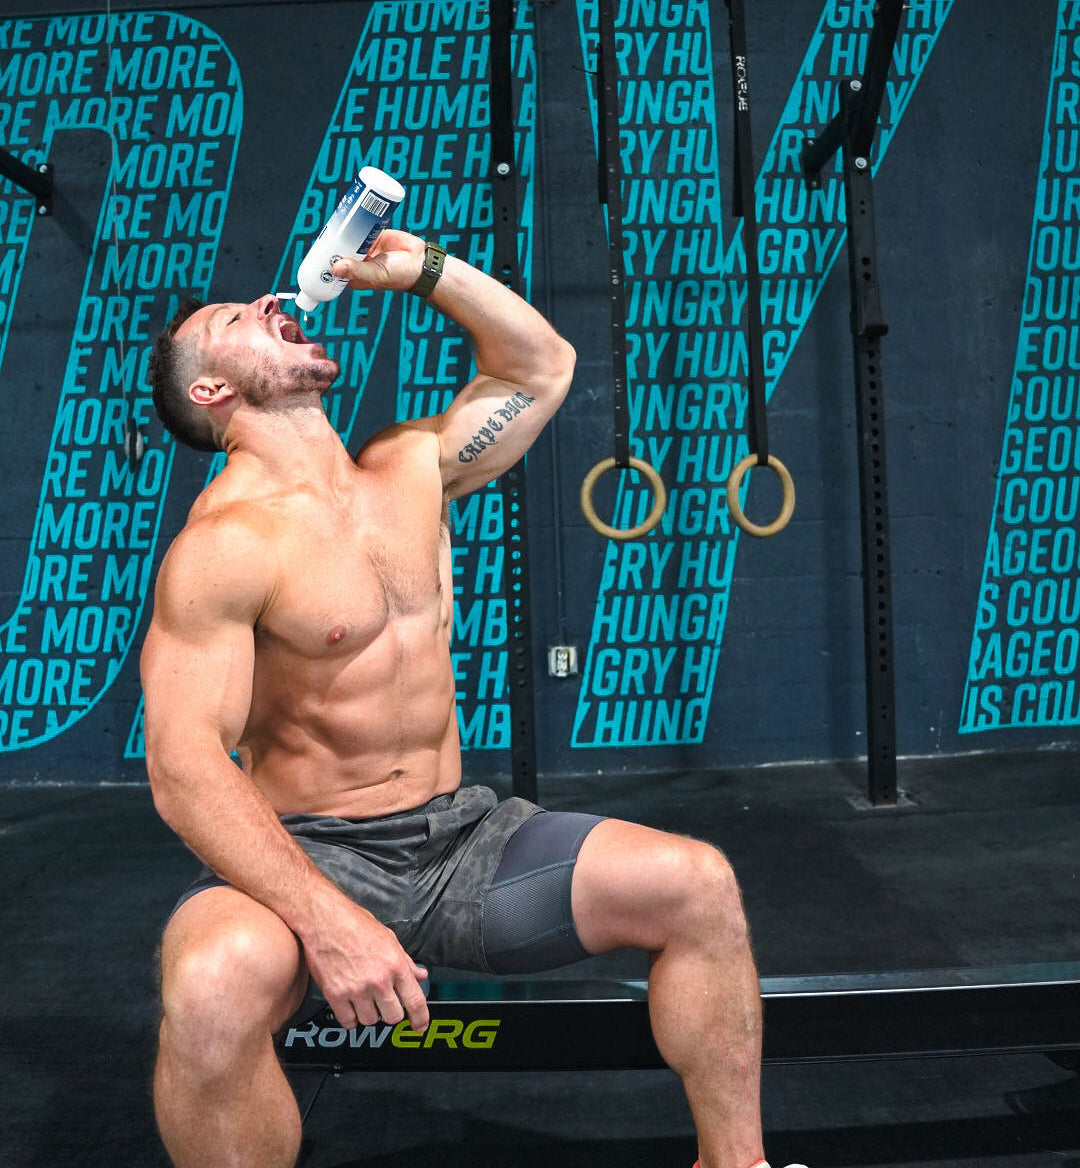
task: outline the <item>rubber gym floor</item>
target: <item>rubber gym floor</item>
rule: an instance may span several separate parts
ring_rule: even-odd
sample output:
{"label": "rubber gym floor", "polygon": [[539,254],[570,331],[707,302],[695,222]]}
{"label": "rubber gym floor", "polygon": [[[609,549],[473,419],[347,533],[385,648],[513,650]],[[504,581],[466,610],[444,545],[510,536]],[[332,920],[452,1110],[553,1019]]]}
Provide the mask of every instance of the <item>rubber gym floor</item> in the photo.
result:
{"label": "rubber gym floor", "polygon": [[[719,773],[611,777],[609,794],[585,801],[571,779],[541,781],[541,799],[547,806],[595,810],[709,838],[725,848],[739,872],[762,976],[1000,967],[1080,961],[1080,750],[1074,745],[1052,750],[900,760],[900,783],[911,805],[883,810],[858,806],[867,786],[860,763],[789,765]],[[162,922],[196,863],[157,817],[145,786],[24,786],[0,787],[0,1099],[0,1165],[10,1168],[168,1164],[155,1134],[149,1092],[156,1023],[154,952]],[[676,1079],[666,1071],[593,1073],[362,1073],[329,1080],[308,1120],[306,1168],[477,1168],[646,1168],[690,1168],[696,1154],[689,1114]],[[816,1168],[911,1165],[927,1168],[1080,1168],[1080,1081],[1074,1069],[1041,1055],[994,1056],[766,1066],[763,1096],[767,1152],[775,1167],[798,1161]],[[590,960],[557,977],[644,977],[643,956],[622,952]],[[296,1076],[296,1089],[305,1101],[315,1085],[311,1073]]]}

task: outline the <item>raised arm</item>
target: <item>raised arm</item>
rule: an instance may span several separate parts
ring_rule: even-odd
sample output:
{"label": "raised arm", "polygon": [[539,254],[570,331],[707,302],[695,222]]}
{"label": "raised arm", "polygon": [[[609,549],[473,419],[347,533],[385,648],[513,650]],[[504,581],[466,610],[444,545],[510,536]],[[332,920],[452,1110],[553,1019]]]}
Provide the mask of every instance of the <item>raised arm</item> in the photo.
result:
{"label": "raised arm", "polygon": [[343,1025],[401,1019],[400,999],[415,1025],[426,1026],[427,1010],[416,978],[424,976],[401,949],[394,935],[327,880],[283,827],[270,803],[229,755],[241,738],[251,703],[254,654],[254,625],[273,582],[259,566],[266,552],[243,526],[202,522],[184,530],[168,552],[157,580],[154,614],[141,655],[147,765],[155,805],[165,822],[221,877],[274,911],[300,938],[309,968]]}
{"label": "raised arm", "polygon": [[[571,384],[576,352],[533,307],[502,284],[457,257],[447,256],[441,276],[428,301],[465,328],[474,343],[477,373],[442,414],[430,420],[438,436],[444,490],[448,498],[460,496],[495,478],[520,460],[563,401]],[[419,276],[424,256],[424,241],[401,231],[384,231],[364,260],[354,257],[338,261],[334,273],[349,278],[354,287],[407,291]]]}

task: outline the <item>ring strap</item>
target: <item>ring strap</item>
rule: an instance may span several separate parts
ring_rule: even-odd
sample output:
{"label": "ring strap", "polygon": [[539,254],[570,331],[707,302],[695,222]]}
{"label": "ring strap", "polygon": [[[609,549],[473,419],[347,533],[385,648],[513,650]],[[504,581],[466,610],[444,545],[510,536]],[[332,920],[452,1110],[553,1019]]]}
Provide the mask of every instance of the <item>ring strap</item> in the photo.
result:
{"label": "ring strap", "polygon": [[614,451],[615,465],[624,469],[630,465],[629,417],[627,384],[625,276],[623,257],[623,216],[621,186],[622,180],[619,138],[618,60],[616,52],[614,0],[599,0],[598,14],[597,87],[598,139],[598,191],[600,203],[606,207],[609,263],[609,298],[611,322]]}
{"label": "ring strap", "polygon": [[758,465],[767,465],[769,456],[763,353],[763,331],[761,317],[761,283],[759,267],[755,182],[751,133],[751,110],[744,0],[725,0],[728,6],[734,118],[734,163],[735,183],[732,206],[733,214],[743,220],[743,243],[747,282],[748,378],[748,416],[750,444]]}

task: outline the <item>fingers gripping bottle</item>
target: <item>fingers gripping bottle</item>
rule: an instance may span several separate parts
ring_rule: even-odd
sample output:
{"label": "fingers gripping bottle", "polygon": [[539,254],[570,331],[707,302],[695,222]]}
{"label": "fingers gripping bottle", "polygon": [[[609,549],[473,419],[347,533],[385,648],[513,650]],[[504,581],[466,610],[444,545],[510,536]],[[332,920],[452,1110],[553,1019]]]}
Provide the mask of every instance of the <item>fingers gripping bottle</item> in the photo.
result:
{"label": "fingers gripping bottle", "polygon": [[344,195],[300,265],[297,274],[299,289],[295,302],[304,312],[312,312],[320,303],[335,299],[347,287],[347,281],[334,276],[331,269],[336,259],[353,254],[365,255],[387,223],[394,210],[404,197],[404,188],[393,178],[375,167],[367,166],[361,169],[356,179]]}

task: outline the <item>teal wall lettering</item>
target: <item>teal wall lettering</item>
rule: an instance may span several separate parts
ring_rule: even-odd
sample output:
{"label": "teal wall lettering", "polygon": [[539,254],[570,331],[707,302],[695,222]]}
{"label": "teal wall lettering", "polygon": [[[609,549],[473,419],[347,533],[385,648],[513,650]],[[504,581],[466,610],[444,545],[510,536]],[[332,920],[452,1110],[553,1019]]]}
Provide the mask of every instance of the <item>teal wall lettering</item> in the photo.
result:
{"label": "teal wall lettering", "polygon": [[1080,6],[1072,0],[1060,0],[1046,106],[1043,151],[1035,200],[1029,265],[991,527],[988,540],[959,725],[962,734],[1008,727],[1068,726],[1080,724],[1080,633],[1080,550],[1076,527],[1080,510],[1080,320],[1075,310],[1080,304],[1080,250],[1080,87],[1074,79],[1080,72]]}
{"label": "teal wall lettering", "polygon": [[[573,731],[574,746],[646,746],[703,741],[728,604],[738,533],[728,513],[724,486],[733,464],[746,453],[745,261],[740,228],[725,242],[721,209],[723,182],[716,144],[716,111],[727,109],[713,79],[711,10],[706,2],[660,3],[658,29],[630,4],[618,7],[617,21],[625,50],[620,84],[627,256],[629,391],[634,452],[658,467],[670,494],[660,527],[647,538],[662,549],[663,570],[651,581],[655,594],[641,596],[619,563],[638,554],[632,545],[607,549]],[[772,394],[845,237],[840,178],[829,172],[818,191],[805,190],[798,155],[806,134],[820,130],[835,112],[839,81],[860,71],[872,23],[868,5],[828,0],[758,175],[759,252],[767,393]],[[952,4],[943,0],[913,10],[901,33],[873,166],[878,166]],[[643,520],[653,501],[647,484],[622,475],[612,522],[628,527]],[[658,650],[674,649],[675,657],[634,657],[635,672],[601,676],[602,656],[642,642]],[[579,6],[581,45],[591,44],[598,6],[585,0]],[[679,65],[678,78],[645,76],[652,59]],[[691,52],[687,36],[706,49]]]}
{"label": "teal wall lettering", "polygon": [[[19,600],[0,632],[0,750],[11,751],[46,742],[83,717],[108,690],[130,652],[149,584],[151,562],[172,465],[173,447],[156,429],[145,384],[145,365],[154,334],[180,294],[207,288],[216,256],[241,118],[242,98],[238,73],[227,49],[204,24],[172,13],[129,13],[15,22],[2,22],[13,48],[0,65],[0,104],[15,111],[12,123],[23,143],[43,144],[18,153],[28,165],[47,160],[57,134],[73,130],[96,130],[111,139],[113,163],[96,230],[55,415]],[[19,282],[33,219],[33,200],[5,182],[0,190],[0,364],[19,308]],[[133,421],[148,434],[158,434],[134,473],[123,459],[123,428],[130,398]]]}

